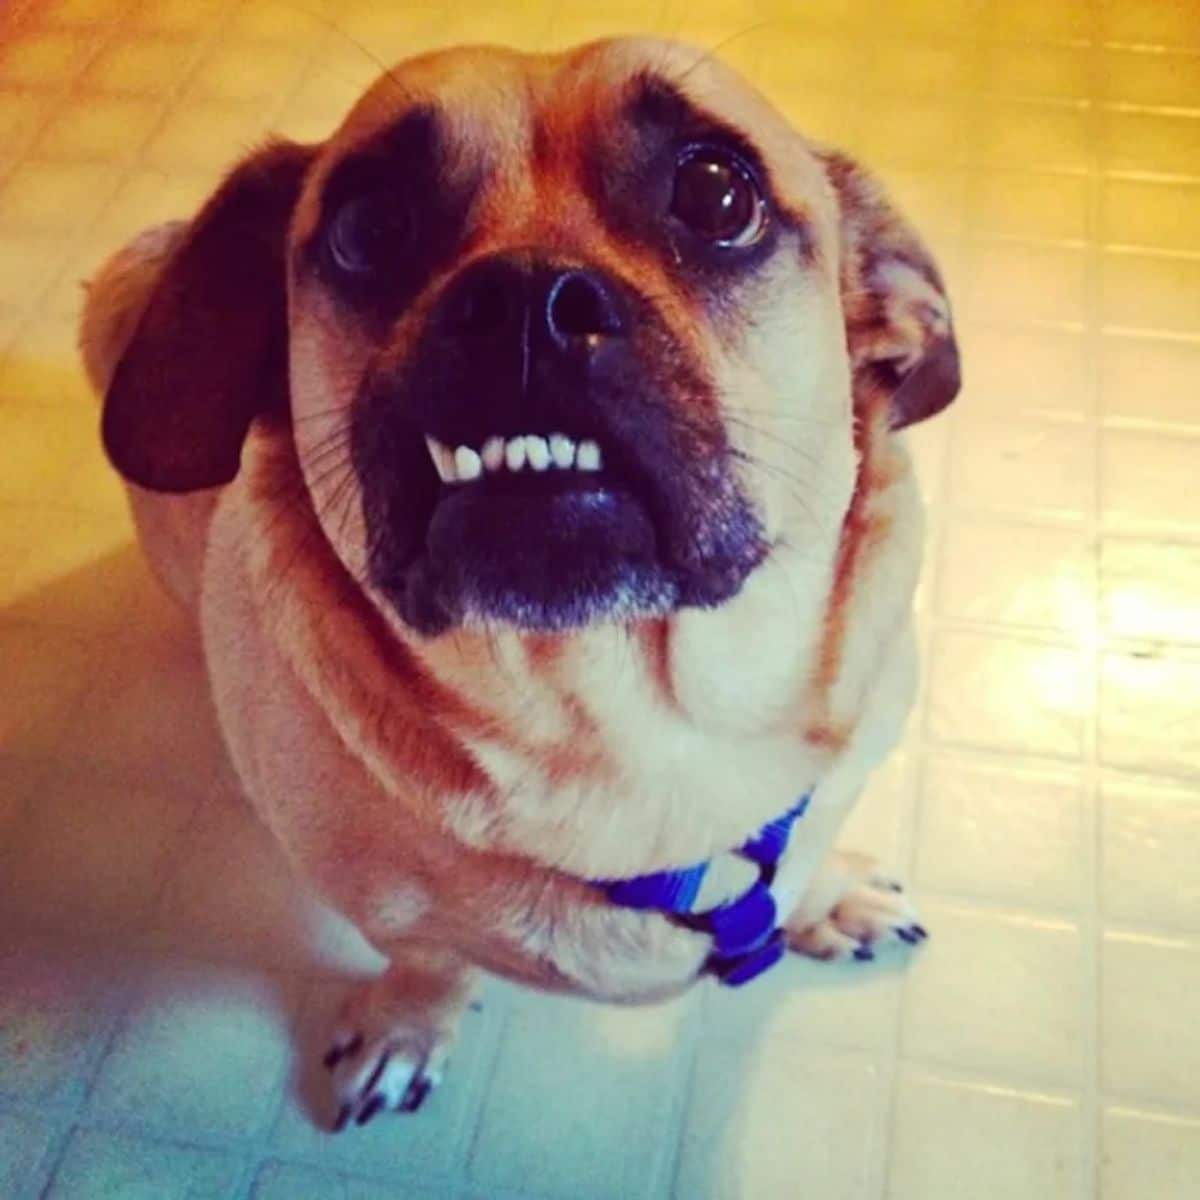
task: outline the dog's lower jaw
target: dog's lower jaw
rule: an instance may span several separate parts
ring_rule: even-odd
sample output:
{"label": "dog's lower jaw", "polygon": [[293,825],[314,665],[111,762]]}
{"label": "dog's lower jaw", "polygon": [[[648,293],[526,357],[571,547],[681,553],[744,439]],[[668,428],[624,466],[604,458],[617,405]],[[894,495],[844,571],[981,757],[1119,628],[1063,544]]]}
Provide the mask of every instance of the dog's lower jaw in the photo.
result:
{"label": "dog's lower jaw", "polygon": [[602,624],[623,625],[668,616],[682,608],[712,609],[733,599],[770,552],[756,519],[748,513],[724,527],[725,538],[697,539],[699,546],[689,546],[685,561],[660,561],[656,534],[637,516],[632,529],[642,535],[639,543],[613,546],[609,537],[592,546],[556,545],[543,526],[533,534],[542,541],[512,554],[488,554],[486,544],[473,547],[454,530],[440,528],[436,513],[427,547],[400,570],[377,573],[375,590],[408,628],[429,638],[457,628],[478,629],[509,628],[528,633],[566,634]]}
{"label": "dog's lower jaw", "polygon": [[425,637],[434,637],[458,628],[473,630],[514,629],[524,633],[567,634],[601,623],[626,623],[666,615],[675,609],[677,594],[670,582],[656,577],[653,572],[617,572],[603,585],[553,597],[538,595],[512,587],[486,587],[469,581],[449,589],[427,558],[422,558],[407,571],[398,590],[385,589],[387,600],[407,627]]}

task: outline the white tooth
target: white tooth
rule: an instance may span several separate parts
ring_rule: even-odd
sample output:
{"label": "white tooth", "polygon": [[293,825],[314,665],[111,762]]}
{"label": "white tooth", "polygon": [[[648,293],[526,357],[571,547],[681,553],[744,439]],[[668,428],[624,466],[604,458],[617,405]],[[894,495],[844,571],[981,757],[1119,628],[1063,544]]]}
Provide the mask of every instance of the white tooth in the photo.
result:
{"label": "white tooth", "polygon": [[459,446],[455,452],[455,462],[458,480],[463,483],[479,478],[482,473],[482,461],[479,454],[474,450],[465,446]]}
{"label": "white tooth", "polygon": [[576,460],[577,468],[582,471],[596,471],[600,470],[602,463],[600,448],[595,441],[588,439],[579,443]]}
{"label": "white tooth", "polygon": [[426,442],[432,459],[440,479],[444,482],[451,483],[456,481],[457,477],[454,453],[446,446],[431,437],[426,436]]}
{"label": "white tooth", "polygon": [[503,439],[498,437],[492,437],[486,440],[482,447],[482,461],[485,468],[492,472],[499,470],[505,462],[505,443]]}
{"label": "white tooth", "polygon": [[508,441],[505,448],[505,461],[509,470],[515,472],[520,471],[524,465],[526,456],[526,444],[524,438],[515,438]]}
{"label": "white tooth", "polygon": [[550,451],[545,438],[531,434],[524,439],[528,464],[535,471],[543,471],[551,464]]}
{"label": "white tooth", "polygon": [[553,434],[550,438],[549,443],[550,455],[557,468],[568,469],[574,464],[575,456],[575,445],[572,440],[561,434]]}

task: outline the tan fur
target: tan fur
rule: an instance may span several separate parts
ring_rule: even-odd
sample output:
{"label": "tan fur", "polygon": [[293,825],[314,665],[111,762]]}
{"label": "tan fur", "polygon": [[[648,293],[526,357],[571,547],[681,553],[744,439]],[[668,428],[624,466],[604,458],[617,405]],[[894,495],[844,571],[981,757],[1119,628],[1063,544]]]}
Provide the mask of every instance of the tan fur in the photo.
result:
{"label": "tan fur", "polygon": [[[349,1015],[406,1036],[442,1040],[462,1003],[468,962],[535,984],[624,1001],[665,995],[694,979],[709,942],[660,918],[611,907],[583,878],[634,874],[692,863],[732,848],[810,788],[813,804],[779,877],[796,946],[824,955],[833,944],[826,919],[847,894],[819,871],[869,771],[899,735],[912,694],[915,660],[908,613],[921,547],[920,513],[907,456],[860,367],[883,318],[859,306],[860,239],[892,236],[848,221],[846,183],[760,99],[724,69],[676,47],[620,41],[548,61],[479,50],[417,59],[371,90],[317,159],[293,218],[293,239],[311,232],[319,189],[335,161],[417,97],[436,94],[469,144],[477,124],[503,123],[512,166],[492,201],[485,239],[469,251],[537,240],[645,271],[603,231],[569,184],[573,150],[623,82],[647,64],[685,79],[689,94],[753,133],[787,197],[814,227],[815,267],[803,280],[790,266],[763,283],[756,327],[735,335],[704,328],[663,278],[655,283],[711,371],[716,391],[747,406],[729,434],[747,455],[746,484],[761,508],[774,548],[736,597],[715,611],[687,610],[634,627],[602,626],[559,637],[461,630],[430,641],[413,636],[383,607],[365,579],[362,523],[352,497],[330,514],[331,489],[311,468],[317,446],[342,428],[364,347],[329,303],[310,291],[291,296],[292,424],[261,419],[252,427],[237,480],[219,492],[177,498],[130,490],[144,547],[169,588],[199,613],[215,699],[230,752],[247,791],[295,863],[393,959],[392,974]],[[90,377],[103,392],[178,229],[130,245],[92,285],[82,338]],[[422,317],[411,313],[387,352],[402,356]],[[803,493],[777,469],[784,460],[803,465]],[[809,406],[804,422],[785,410],[795,396]],[[796,329],[807,330],[805,362],[794,351]]]}

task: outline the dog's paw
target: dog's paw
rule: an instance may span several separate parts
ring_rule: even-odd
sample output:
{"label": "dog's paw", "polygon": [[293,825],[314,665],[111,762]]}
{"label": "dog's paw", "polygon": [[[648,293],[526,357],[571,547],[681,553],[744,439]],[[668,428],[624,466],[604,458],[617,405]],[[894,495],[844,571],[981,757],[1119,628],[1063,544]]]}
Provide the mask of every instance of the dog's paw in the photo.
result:
{"label": "dog's paw", "polygon": [[436,1032],[415,1027],[394,1027],[382,1033],[372,1035],[346,1024],[338,1029],[322,1062],[331,1075],[337,1116],[334,1122],[334,1132],[340,1132],[351,1121],[360,1126],[365,1125],[381,1112],[413,1113],[417,1111],[441,1081],[448,1059],[449,1043]]}
{"label": "dog's paw", "polygon": [[793,951],[822,960],[853,959],[859,961],[872,961],[881,946],[899,943],[917,946],[929,936],[901,883],[874,871],[858,855],[838,855],[837,860],[826,868],[827,876],[813,888],[818,893],[825,892],[830,903],[823,915],[815,916],[812,902],[802,904],[784,926],[788,944]]}

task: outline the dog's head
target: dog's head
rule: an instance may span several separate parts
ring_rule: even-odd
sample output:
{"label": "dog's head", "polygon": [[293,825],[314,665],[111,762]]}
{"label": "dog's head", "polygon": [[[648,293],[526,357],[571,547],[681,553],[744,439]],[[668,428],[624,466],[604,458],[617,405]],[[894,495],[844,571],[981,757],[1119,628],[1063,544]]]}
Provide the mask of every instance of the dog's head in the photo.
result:
{"label": "dog's head", "polygon": [[496,49],[460,49],[413,60],[383,76],[323,146],[272,145],[239,165],[202,211],[163,274],[105,397],[104,435],[111,458],[126,478],[154,490],[183,492],[231,481],[250,421],[271,412],[289,421],[311,501],[334,551],[383,606],[426,635],[473,622],[551,631],[723,603],[777,546],[827,540],[843,519],[855,481],[855,422],[884,419],[897,428],[940,411],[958,391],[957,357],[944,288],[927,252],[871,181],[847,159],[808,143],[735,75],[688,49],[656,42],[615,40],[554,57],[529,57]]}

